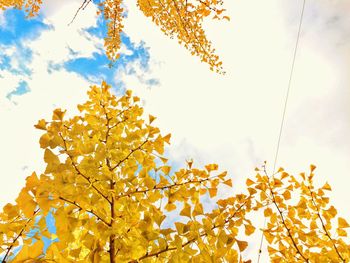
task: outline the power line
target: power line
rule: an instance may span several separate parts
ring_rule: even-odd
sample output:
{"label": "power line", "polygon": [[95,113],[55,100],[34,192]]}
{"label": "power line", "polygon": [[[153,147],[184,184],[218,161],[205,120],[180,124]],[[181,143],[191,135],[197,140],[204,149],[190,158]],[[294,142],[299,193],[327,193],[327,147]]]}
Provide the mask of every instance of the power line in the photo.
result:
{"label": "power line", "polygon": [[[292,62],[290,73],[287,90],[285,98],[283,112],[280,127],[275,156],[273,168],[273,175],[275,172],[278,157],[281,139],[284,126],[286,112],[291,86],[294,70],[297,51],[298,49],[301,30],[304,14],[306,0],[303,0],[302,8],[300,18],[298,30],[297,37],[294,49],[293,57]],[[260,262],[260,258],[262,253],[263,239],[263,234],[262,232],[260,243],[258,259],[258,263]],[[264,228],[266,224],[266,217],[264,220]]]}
{"label": "power line", "polygon": [[285,99],[283,112],[281,122],[279,133],[278,141],[276,149],[275,158],[274,162],[273,173],[275,172],[276,165],[279,152],[281,138],[283,130],[285,120],[285,116],[288,102],[289,96],[294,70],[295,63],[297,51],[299,43],[300,36],[302,23],[304,14],[306,0],[303,0],[302,10],[301,13],[298,31],[296,43],[295,45],[293,57],[292,64],[290,72],[290,76],[289,78],[287,91]]}

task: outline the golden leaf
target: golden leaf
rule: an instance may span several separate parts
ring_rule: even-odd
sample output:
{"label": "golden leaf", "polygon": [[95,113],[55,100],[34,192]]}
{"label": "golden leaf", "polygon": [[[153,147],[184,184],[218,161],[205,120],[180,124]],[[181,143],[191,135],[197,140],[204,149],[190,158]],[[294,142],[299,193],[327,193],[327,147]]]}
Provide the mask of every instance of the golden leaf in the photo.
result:
{"label": "golden leaf", "polygon": [[312,164],[311,163],[310,168],[311,172],[313,172],[316,168],[316,166]]}
{"label": "golden leaf", "polygon": [[223,183],[231,187],[232,187],[232,181],[233,180],[229,179],[223,182]]}
{"label": "golden leaf", "polygon": [[208,164],[210,165],[206,165],[205,167],[208,172],[214,171],[218,169],[218,165],[216,164]]}
{"label": "golden leaf", "polygon": [[284,199],[287,200],[291,199],[291,194],[289,190],[285,190],[287,191],[284,191],[282,195],[283,195]]}
{"label": "golden leaf", "polygon": [[181,216],[185,216],[191,218],[191,206],[187,204],[184,204],[184,208],[181,210],[180,214]]}
{"label": "golden leaf", "polygon": [[193,213],[192,211],[193,216],[203,215],[204,213],[202,204],[198,203],[197,203],[194,208]]}
{"label": "golden leaf", "polygon": [[268,209],[267,207],[264,211],[264,216],[267,217],[271,216],[273,212],[272,213],[272,209],[268,207]]}
{"label": "golden leaf", "polygon": [[330,185],[327,183],[326,182],[322,188],[324,190],[332,191],[330,190],[332,190]]}
{"label": "golden leaf", "polygon": [[246,224],[244,225],[245,229],[245,234],[249,236],[250,235],[254,233],[255,229],[255,227],[250,224]]}
{"label": "golden leaf", "polygon": [[173,203],[166,203],[168,204],[164,207],[165,209],[165,210],[169,211],[169,212],[176,209],[176,205]]}
{"label": "golden leaf", "polygon": [[171,133],[170,135],[170,133],[166,135],[167,136],[162,137],[163,141],[164,141],[168,144],[170,144]]}
{"label": "golden leaf", "polygon": [[254,184],[256,183],[252,180],[248,178],[246,181],[246,185],[249,186],[253,185]]}
{"label": "golden leaf", "polygon": [[248,242],[244,241],[236,240],[238,246],[240,251],[243,252],[248,246]]}
{"label": "golden leaf", "polygon": [[264,233],[263,231],[264,236],[270,245],[271,244],[272,244],[275,237],[275,236],[270,233],[269,230],[264,230]]}
{"label": "golden leaf", "polygon": [[347,221],[343,218],[342,217],[338,217],[338,227],[341,228],[346,228],[350,227],[350,226]]}
{"label": "golden leaf", "polygon": [[343,229],[339,228],[337,228],[337,230],[336,230],[338,235],[341,236],[346,237],[347,236],[347,232]]}
{"label": "golden leaf", "polygon": [[52,119],[55,120],[57,120],[62,121],[66,111],[62,111],[62,110],[58,108],[59,109],[56,109],[54,110]]}
{"label": "golden leaf", "polygon": [[154,115],[149,115],[149,122],[150,124],[157,118],[153,116]]}
{"label": "golden leaf", "polygon": [[171,167],[169,166],[162,166],[161,170],[162,170],[165,175],[168,175],[170,173]]}
{"label": "golden leaf", "polygon": [[209,194],[211,198],[216,196],[217,194],[217,188],[210,188],[208,189],[209,193]]}
{"label": "golden leaf", "polygon": [[36,125],[34,125],[35,128],[43,130],[46,130],[46,121],[44,119],[41,119],[41,121],[40,119]]}

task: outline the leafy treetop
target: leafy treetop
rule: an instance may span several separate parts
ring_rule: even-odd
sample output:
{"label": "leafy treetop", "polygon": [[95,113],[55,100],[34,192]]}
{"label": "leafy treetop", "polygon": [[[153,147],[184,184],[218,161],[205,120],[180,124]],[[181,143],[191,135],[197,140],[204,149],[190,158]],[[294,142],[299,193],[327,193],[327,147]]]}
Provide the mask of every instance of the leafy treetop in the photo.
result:
{"label": "leafy treetop", "polygon": [[[203,206],[203,198],[209,198],[213,203],[221,185],[233,186],[225,173],[219,173],[217,164],[206,165],[204,169],[195,168],[190,160],[185,168],[175,171],[168,165],[168,161],[164,156],[164,145],[169,143],[170,135],[163,136],[153,124],[155,117],[150,115],[147,121],[143,117],[143,110],[138,104],[139,98],[132,95],[130,91],[120,98],[115,97],[105,82],[101,87],[93,86],[89,92],[89,101],[77,107],[81,113],[69,119],[64,118],[65,111],[56,108],[51,121],[40,120],[36,127],[44,131],[39,144],[44,150],[45,172],[38,176],[35,172],[26,179],[26,184],[19,194],[15,204],[7,204],[0,215],[0,253],[3,262],[178,262],[245,262],[243,253],[249,245],[244,239],[255,232],[256,227],[249,217],[258,215],[260,211],[267,219],[267,225],[261,230],[268,244],[267,249],[272,262],[350,262],[350,248],[346,230],[350,226],[344,218],[337,216],[337,211],[330,203],[325,193],[331,189],[327,182],[322,188],[316,188],[313,183],[315,166],[311,166],[310,173],[293,176],[280,168],[276,174],[268,175],[264,166],[258,169],[255,177],[247,179],[245,193],[231,194],[227,198],[217,200],[212,210]],[[55,232],[49,230],[46,218],[49,214],[55,219]],[[44,240],[52,242],[44,249]]]}

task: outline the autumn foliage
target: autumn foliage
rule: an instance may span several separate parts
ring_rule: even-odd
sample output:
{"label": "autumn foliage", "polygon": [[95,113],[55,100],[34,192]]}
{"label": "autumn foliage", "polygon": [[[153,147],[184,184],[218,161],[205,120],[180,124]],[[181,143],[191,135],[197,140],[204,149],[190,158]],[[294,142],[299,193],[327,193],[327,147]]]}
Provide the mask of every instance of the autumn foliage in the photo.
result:
{"label": "autumn foliage", "polygon": [[[105,82],[100,87],[94,86],[88,92],[89,100],[78,107],[80,114],[71,118],[65,118],[65,111],[56,108],[51,121],[41,120],[34,126],[44,132],[39,142],[44,152],[45,171],[39,175],[34,172],[27,179],[14,204],[7,204],[0,215],[0,257],[3,262],[213,262],[250,262],[260,251],[247,252],[249,246],[256,248],[256,244],[249,244],[247,237],[253,234],[264,237],[270,262],[350,262],[350,248],[347,230],[350,226],[344,218],[337,216],[337,209],[331,204],[327,192],[332,190],[327,182],[320,188],[314,185],[315,166],[311,164],[309,172],[294,176],[280,168],[276,173],[268,175],[265,164],[260,168],[256,168],[256,177],[247,179],[244,193],[235,193],[226,172],[219,172],[217,164],[209,164],[202,168],[196,168],[191,160],[183,168],[175,171],[164,154],[164,146],[170,142],[170,135],[162,135],[157,127],[153,126],[155,117],[150,115],[146,121],[138,98],[128,91],[120,99],[113,95]],[[150,18],[170,38],[176,37],[181,44],[217,72],[222,72],[222,64],[205,34],[202,24],[205,18],[230,19],[224,15],[223,0],[138,0],[136,4],[146,17]],[[107,33],[105,40],[106,54],[111,61],[117,60],[121,43],[120,36],[123,29],[124,12],[122,0],[104,0],[99,3],[99,14],[107,21]],[[43,0],[0,0],[0,10],[12,7],[25,10],[30,18],[39,12]],[[84,0],[75,15],[88,6],[92,1]],[[260,215],[267,220],[265,225],[257,225],[257,219]],[[204,200],[212,202],[210,206],[204,206]],[[53,222],[47,222],[49,217],[54,218]]]}
{"label": "autumn foliage", "polygon": [[[55,110],[51,121],[40,120],[35,127],[44,131],[39,144],[44,149],[45,173],[38,175],[34,173],[26,179],[26,185],[19,194],[15,204],[7,204],[0,215],[0,238],[2,262],[247,262],[258,254],[245,255],[248,245],[246,237],[254,233],[259,237],[263,232],[271,262],[350,262],[350,252],[346,229],[350,226],[345,219],[337,216],[337,211],[329,202],[326,192],[332,190],[327,183],[322,188],[316,188],[313,182],[315,166],[311,166],[309,173],[295,176],[289,174],[280,168],[277,173],[269,176],[264,166],[256,169],[257,175],[246,181],[246,193],[232,194],[226,199],[215,199],[224,185],[229,190],[232,185],[225,172],[218,172],[218,166],[214,164],[205,165],[204,169],[195,168],[192,162],[187,162],[186,167],[174,172],[164,155],[164,145],[169,143],[170,135],[161,135],[159,129],[152,125],[155,118],[150,115],[147,122],[143,116],[143,109],[138,105],[139,98],[127,91],[123,97],[118,98],[111,94],[109,86],[104,82],[101,87],[93,86],[89,92],[89,100],[78,107],[81,114],[66,120],[64,110]],[[264,228],[257,227],[251,219],[262,213],[268,222]],[[49,215],[54,218],[55,231],[50,230],[46,220]],[[213,210],[203,206],[203,197],[212,201]]]}
{"label": "autumn foliage", "polygon": [[[207,37],[203,28],[203,23],[204,19],[210,17],[213,19],[225,19],[229,20],[229,17],[224,15],[223,0],[137,0],[136,4],[145,16],[151,18],[154,23],[160,28],[163,33],[172,38],[176,37],[180,43],[194,55],[198,56],[200,60],[208,64],[210,69],[220,73],[224,73],[222,63],[219,58]],[[107,34],[104,39],[107,56],[112,62],[119,58],[119,51],[121,44],[121,32],[123,32],[123,20],[125,13],[122,0],[103,0],[98,3],[99,8],[98,15],[102,15],[107,23]],[[12,7],[25,10],[29,17],[34,17],[39,11],[43,0],[0,0],[0,9],[6,9]],[[73,19],[93,1],[91,0],[82,0],[82,4],[78,9],[73,17]]]}

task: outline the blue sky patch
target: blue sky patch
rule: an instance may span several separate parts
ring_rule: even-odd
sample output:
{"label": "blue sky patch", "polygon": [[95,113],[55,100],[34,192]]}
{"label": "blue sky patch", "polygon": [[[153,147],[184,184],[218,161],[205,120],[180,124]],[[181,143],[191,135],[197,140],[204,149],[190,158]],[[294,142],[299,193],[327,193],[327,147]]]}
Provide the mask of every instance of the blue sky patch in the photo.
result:
{"label": "blue sky patch", "polygon": [[[32,54],[33,54],[32,50],[28,48],[23,46],[22,43],[20,43],[13,45],[1,45],[1,41],[0,43],[0,48],[3,50],[0,50],[0,70],[7,70],[11,72],[16,75],[18,75],[29,76],[31,73],[31,69],[27,67],[28,62],[30,62],[32,58]],[[18,65],[15,65],[11,64],[11,57],[14,57],[17,61]],[[10,54],[6,54],[6,50],[11,48],[15,48],[14,52]]]}
{"label": "blue sky patch", "polygon": [[[130,38],[126,34],[122,33],[121,38],[122,43],[127,49],[125,53],[121,53],[120,57],[115,63],[111,63],[104,52],[100,53],[95,52],[92,58],[78,58],[70,60],[64,63],[64,68],[68,71],[77,73],[90,81],[99,82],[103,80],[117,88],[122,88],[123,84],[119,81],[114,80],[118,70],[126,70],[128,63],[139,62],[141,67],[144,71],[148,71],[150,57],[148,49],[143,42],[136,44],[132,42]],[[103,38],[106,34],[106,25],[105,20],[99,19],[96,27],[92,27],[85,30],[90,34],[99,38]],[[158,84],[157,80],[152,79],[148,80],[151,86]],[[125,73],[130,74],[136,73],[131,68]]]}
{"label": "blue sky patch", "polygon": [[[78,54],[68,46],[72,58],[63,63],[59,63],[49,62],[47,69],[48,74],[63,69],[67,71],[76,73],[92,83],[99,83],[103,80],[110,84],[117,90],[121,91],[125,89],[123,82],[115,77],[121,72],[127,75],[137,74],[133,64],[134,63],[146,73],[149,69],[149,64],[150,58],[149,51],[144,42],[138,43],[134,43],[124,32],[121,36],[123,52],[118,60],[113,63],[109,61],[104,51],[97,49],[92,57],[78,57]],[[31,19],[27,19],[23,11],[13,9],[4,11],[5,24],[0,27],[0,70],[6,70],[15,75],[26,78],[31,77],[32,70],[28,66],[32,60],[34,52],[23,43],[37,39],[43,30],[49,30],[54,27],[43,23],[43,16],[39,16]],[[98,38],[102,39],[107,35],[106,21],[99,16],[97,26],[88,28],[85,31]],[[18,88],[7,95],[7,99],[15,95],[19,96],[31,91],[26,82],[21,82]],[[154,86],[159,84],[157,79],[152,78],[148,78],[143,75],[137,77],[144,83],[150,86]],[[18,65],[14,66],[12,61],[14,55]],[[15,52],[10,50],[15,48]]]}
{"label": "blue sky patch", "polygon": [[20,81],[19,84],[15,90],[8,94],[7,95],[6,97],[9,99],[13,98],[11,97],[14,96],[19,96],[27,93],[30,92],[30,89],[27,83],[28,82],[22,81]]}
{"label": "blue sky patch", "polygon": [[6,21],[4,26],[0,26],[0,43],[7,45],[11,45],[15,44],[24,39],[33,39],[37,38],[42,30],[51,28],[43,22],[40,16],[34,18],[28,19],[23,11],[15,9],[9,9],[4,12],[4,20]]}

